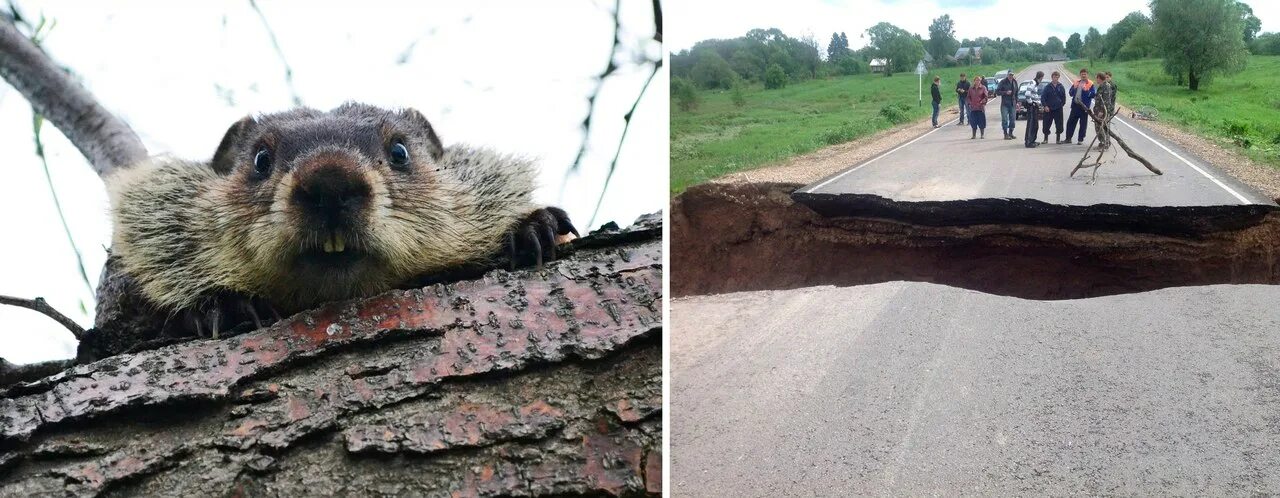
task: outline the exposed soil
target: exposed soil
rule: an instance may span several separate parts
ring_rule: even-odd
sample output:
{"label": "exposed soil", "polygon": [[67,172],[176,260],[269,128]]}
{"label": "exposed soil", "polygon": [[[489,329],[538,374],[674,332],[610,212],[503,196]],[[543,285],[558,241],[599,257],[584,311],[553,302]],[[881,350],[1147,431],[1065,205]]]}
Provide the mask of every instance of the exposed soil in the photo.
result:
{"label": "exposed soil", "polygon": [[1017,224],[973,224],[965,226],[927,226],[881,218],[826,217],[792,200],[791,193],[803,185],[796,183],[711,183],[695,186],[673,199],[671,218],[671,290],[674,296],[828,285],[857,285],[899,280],[930,282],[1029,299],[1072,299],[1152,290],[1166,287],[1231,283],[1280,283],[1280,213],[1264,214],[1255,224],[1216,231],[1176,234],[1098,231]]}

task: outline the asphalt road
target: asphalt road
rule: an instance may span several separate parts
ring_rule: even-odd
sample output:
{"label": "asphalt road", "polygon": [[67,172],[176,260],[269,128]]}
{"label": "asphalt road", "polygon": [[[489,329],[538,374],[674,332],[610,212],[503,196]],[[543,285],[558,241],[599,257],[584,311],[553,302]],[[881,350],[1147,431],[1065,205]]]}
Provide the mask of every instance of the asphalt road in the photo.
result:
{"label": "asphalt road", "polygon": [[[1092,122],[1083,145],[1058,145],[1050,143],[1031,150],[1023,147],[1022,139],[1027,121],[1017,121],[1015,133],[1019,140],[1002,140],[998,97],[987,106],[986,139],[972,139],[969,125],[957,126],[955,120],[889,151],[799,190],[805,194],[845,194],[872,195],[899,202],[963,201],[977,199],[1029,199],[1053,205],[1084,206],[1104,204],[1142,207],[1276,205],[1272,200],[1156,134],[1137,121],[1124,116],[1114,119],[1113,128],[1129,145],[1164,172],[1163,176],[1154,175],[1115,146],[1106,156],[1115,160],[1105,163],[1098,172],[1096,184],[1088,184],[1092,170],[1081,170],[1073,178],[1068,176],[1083,154],[1094,133]],[[1018,81],[1031,80],[1036,70],[1045,70],[1045,81],[1055,68],[1067,73],[1060,63],[1043,63],[1019,72]],[[955,98],[944,98],[944,109],[956,107]],[[1123,96],[1125,81],[1117,81]],[[1064,126],[1069,115],[1069,108],[1064,109]],[[1063,84],[1069,88],[1071,79],[1063,77]],[[943,82],[944,88],[951,88],[955,82]]]}
{"label": "asphalt road", "polygon": [[974,495],[1231,495],[1280,493],[1280,314],[1280,287],[1247,285],[1170,288],[1152,292],[1067,301],[1030,301],[923,283],[894,282],[867,286],[750,292],[676,299],[671,304],[671,483],[675,496]]}

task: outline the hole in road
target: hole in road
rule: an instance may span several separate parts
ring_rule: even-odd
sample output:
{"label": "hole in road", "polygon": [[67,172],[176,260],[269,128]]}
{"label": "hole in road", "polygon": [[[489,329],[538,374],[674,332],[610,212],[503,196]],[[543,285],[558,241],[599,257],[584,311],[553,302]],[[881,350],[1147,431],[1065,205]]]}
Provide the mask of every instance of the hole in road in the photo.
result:
{"label": "hole in road", "polygon": [[[1044,225],[1025,220],[983,224],[952,211],[947,214],[964,223],[935,226],[909,221],[913,216],[894,217],[892,201],[884,201],[883,211],[866,210],[866,217],[827,217],[791,198],[799,184],[708,184],[694,186],[672,200],[671,291],[676,296],[828,285],[859,285],[901,280],[928,282],[1029,299],[1073,299],[1146,291],[1168,287],[1233,283],[1280,284],[1276,247],[1280,247],[1280,213],[1268,211],[1233,217],[1231,213],[1183,211],[1175,217],[1157,211],[1151,223],[1123,218],[1141,213],[1107,212],[1092,217],[1088,211],[1069,223],[1053,223],[1052,212]],[[1101,228],[1090,228],[1086,223],[1096,218]],[[1146,232],[1133,230],[1135,224],[1153,229]]]}

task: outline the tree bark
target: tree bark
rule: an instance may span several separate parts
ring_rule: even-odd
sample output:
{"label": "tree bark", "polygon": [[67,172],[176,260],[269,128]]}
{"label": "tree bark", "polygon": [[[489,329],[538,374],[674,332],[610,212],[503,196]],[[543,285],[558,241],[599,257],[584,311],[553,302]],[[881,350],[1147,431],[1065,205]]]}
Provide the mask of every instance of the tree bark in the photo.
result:
{"label": "tree bark", "polygon": [[1189,89],[1193,91],[1197,91],[1199,84],[1199,80],[1196,75],[1194,68],[1189,70]]}
{"label": "tree bark", "polygon": [[631,228],[598,233],[574,242],[565,258],[540,270],[494,270],[475,280],[388,293],[301,313],[270,327],[222,340],[198,340],[105,359],[0,392],[0,496],[95,495],[331,495],[524,496],[558,494],[640,495],[661,493],[662,389],[662,268],[660,216],[652,215]]}

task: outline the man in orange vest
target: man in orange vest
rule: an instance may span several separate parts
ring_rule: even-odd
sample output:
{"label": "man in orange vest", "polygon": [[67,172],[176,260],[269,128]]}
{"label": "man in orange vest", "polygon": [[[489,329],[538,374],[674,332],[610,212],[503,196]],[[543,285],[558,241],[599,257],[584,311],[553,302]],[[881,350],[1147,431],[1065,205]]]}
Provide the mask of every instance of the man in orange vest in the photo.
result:
{"label": "man in orange vest", "polygon": [[1087,69],[1081,69],[1078,78],[1069,91],[1072,101],[1071,111],[1066,126],[1066,141],[1061,143],[1070,143],[1077,123],[1080,125],[1076,144],[1082,144],[1086,131],[1089,119],[1090,107],[1096,92],[1094,83],[1088,79],[1088,73]]}

